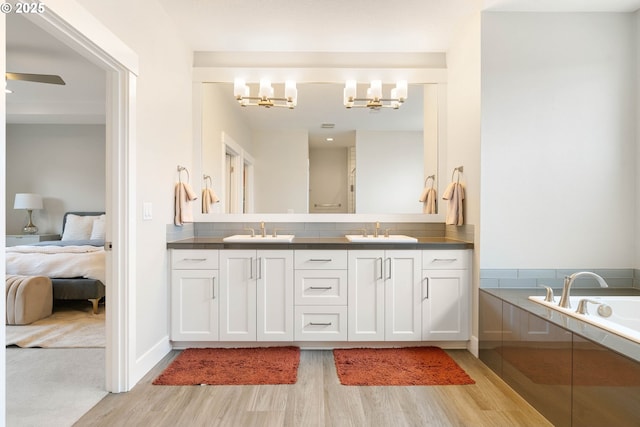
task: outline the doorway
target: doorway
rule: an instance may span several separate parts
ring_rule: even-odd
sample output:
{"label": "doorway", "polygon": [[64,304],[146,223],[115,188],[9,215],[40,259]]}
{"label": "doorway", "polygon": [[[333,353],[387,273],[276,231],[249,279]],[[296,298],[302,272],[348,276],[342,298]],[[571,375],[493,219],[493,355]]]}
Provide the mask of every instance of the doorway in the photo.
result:
{"label": "doorway", "polygon": [[110,392],[121,392],[129,390],[133,385],[130,369],[134,361],[135,347],[131,331],[135,330],[133,322],[135,316],[133,304],[129,304],[134,290],[127,287],[126,283],[135,283],[133,267],[135,263],[135,214],[131,194],[136,189],[131,189],[129,183],[135,181],[135,167],[133,154],[135,150],[135,89],[138,66],[137,55],[99,22],[86,13],[84,9],[63,4],[48,6],[43,14],[32,14],[27,17],[30,21],[105,71],[106,75],[106,118],[105,122],[106,146],[106,188],[105,209],[107,213],[106,234],[107,247],[106,268],[106,298],[108,302],[106,308],[105,389]]}

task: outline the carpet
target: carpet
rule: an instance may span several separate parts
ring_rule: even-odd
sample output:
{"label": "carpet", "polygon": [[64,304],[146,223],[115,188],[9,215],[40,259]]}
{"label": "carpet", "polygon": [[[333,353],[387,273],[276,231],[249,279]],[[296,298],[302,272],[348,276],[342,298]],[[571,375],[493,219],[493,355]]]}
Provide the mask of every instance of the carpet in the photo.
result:
{"label": "carpet", "polygon": [[291,346],[283,347],[249,348],[192,348],[182,351],[153,383],[155,385],[251,385],[274,384],[294,384],[297,380],[297,373],[300,357],[300,348]]}
{"label": "carpet", "polygon": [[106,341],[104,306],[100,305],[98,314],[92,314],[92,304],[87,301],[55,301],[54,310],[52,315],[28,325],[6,325],[6,346],[14,345],[25,348],[29,347],[52,348],[104,348]]}
{"label": "carpet", "polygon": [[371,386],[401,386],[424,385],[458,385],[475,384],[475,382],[448,354],[438,347],[407,347],[399,348],[369,349],[365,348],[347,349],[337,349],[333,350],[335,365],[341,384],[346,385]]}
{"label": "carpet", "polygon": [[636,367],[637,363],[622,356],[613,355],[607,351],[588,349],[566,349],[550,348],[510,347],[506,346],[495,349],[505,360],[533,382],[538,384],[553,385],[568,385],[573,384],[579,386],[601,386],[636,387],[640,386],[640,372]]}

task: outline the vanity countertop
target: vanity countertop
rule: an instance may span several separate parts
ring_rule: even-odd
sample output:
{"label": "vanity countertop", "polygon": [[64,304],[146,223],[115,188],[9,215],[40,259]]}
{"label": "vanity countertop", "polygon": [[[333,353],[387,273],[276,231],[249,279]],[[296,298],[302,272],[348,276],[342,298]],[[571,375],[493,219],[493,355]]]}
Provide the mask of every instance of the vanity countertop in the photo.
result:
{"label": "vanity countertop", "polygon": [[417,243],[351,243],[344,237],[295,237],[291,243],[233,243],[223,242],[223,237],[196,237],[175,241],[167,242],[167,249],[362,249],[473,249],[473,243],[442,237],[427,237],[419,238]]}

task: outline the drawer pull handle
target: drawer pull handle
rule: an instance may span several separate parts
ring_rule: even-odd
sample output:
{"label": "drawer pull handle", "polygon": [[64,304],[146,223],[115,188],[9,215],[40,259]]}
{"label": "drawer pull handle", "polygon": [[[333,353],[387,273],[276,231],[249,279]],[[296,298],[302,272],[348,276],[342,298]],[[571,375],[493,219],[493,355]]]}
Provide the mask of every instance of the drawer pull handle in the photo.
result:
{"label": "drawer pull handle", "polygon": [[333,260],[329,258],[330,259],[315,259],[311,258],[313,259],[309,259],[309,262],[330,262]]}
{"label": "drawer pull handle", "polygon": [[435,258],[434,257],[433,262],[453,262],[457,261],[457,258]]}
{"label": "drawer pull handle", "polygon": [[312,326],[331,326],[332,324],[332,322],[310,322],[309,325]]}
{"label": "drawer pull handle", "polygon": [[316,286],[312,286],[308,289],[315,290],[329,290],[333,288],[330,286],[326,287]]}
{"label": "drawer pull handle", "polygon": [[184,258],[183,261],[192,262],[203,262],[207,260],[207,258]]}

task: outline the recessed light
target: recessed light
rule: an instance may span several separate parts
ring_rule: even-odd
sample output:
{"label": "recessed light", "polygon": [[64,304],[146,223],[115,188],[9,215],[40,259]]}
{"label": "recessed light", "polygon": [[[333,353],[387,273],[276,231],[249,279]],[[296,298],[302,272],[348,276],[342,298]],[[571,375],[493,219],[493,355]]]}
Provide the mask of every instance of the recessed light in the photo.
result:
{"label": "recessed light", "polygon": [[331,137],[327,137],[329,138],[326,138],[326,142],[333,142],[334,140],[335,139]]}

